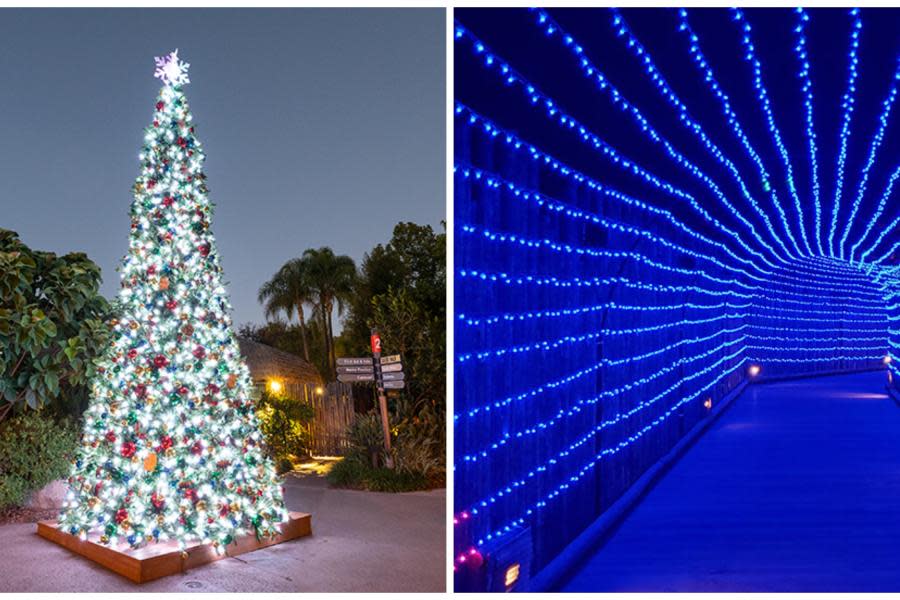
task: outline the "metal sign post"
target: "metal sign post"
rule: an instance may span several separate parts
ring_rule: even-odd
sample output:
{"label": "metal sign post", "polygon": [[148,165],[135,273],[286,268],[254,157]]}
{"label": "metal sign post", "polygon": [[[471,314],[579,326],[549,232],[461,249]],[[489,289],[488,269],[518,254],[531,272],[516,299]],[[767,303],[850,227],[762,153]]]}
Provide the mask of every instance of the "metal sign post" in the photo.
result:
{"label": "metal sign post", "polygon": [[376,385],[378,393],[379,407],[383,429],[385,452],[385,463],[387,467],[393,469],[393,460],[391,451],[390,430],[387,406],[387,400],[384,391],[384,385],[383,376],[381,370],[381,339],[376,329],[372,328],[370,339],[376,378]]}
{"label": "metal sign post", "polygon": [[372,357],[343,357],[337,358],[337,377],[339,381],[347,383],[358,383],[375,382],[378,394],[379,409],[383,430],[385,454],[385,464],[389,469],[394,467],[391,451],[390,428],[385,389],[396,390],[405,388],[405,376],[400,354],[382,356],[382,342],[377,330],[372,328],[370,338]]}

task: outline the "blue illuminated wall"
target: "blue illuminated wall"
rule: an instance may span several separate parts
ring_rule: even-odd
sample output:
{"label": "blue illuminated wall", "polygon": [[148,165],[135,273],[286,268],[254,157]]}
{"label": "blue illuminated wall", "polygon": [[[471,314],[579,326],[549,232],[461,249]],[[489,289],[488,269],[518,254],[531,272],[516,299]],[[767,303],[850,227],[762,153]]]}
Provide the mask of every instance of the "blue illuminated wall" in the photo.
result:
{"label": "blue illuminated wall", "polygon": [[[893,187],[898,174],[898,125],[892,122],[897,83],[897,12],[849,10],[475,10],[456,10],[455,49],[455,491],[455,570],[461,587],[485,585],[476,574],[505,541],[527,532],[533,574],[555,557],[728,394],[759,369],[759,377],[800,375],[886,367],[900,343],[896,257],[900,219]],[[816,51],[829,59],[817,66]]]}

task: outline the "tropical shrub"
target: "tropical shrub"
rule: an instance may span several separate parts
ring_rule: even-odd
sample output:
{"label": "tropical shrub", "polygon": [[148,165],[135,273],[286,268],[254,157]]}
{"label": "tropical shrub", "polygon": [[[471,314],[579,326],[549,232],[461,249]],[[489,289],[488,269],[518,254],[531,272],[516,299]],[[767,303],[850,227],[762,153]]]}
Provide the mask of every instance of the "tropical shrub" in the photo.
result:
{"label": "tropical shrub", "polygon": [[100,269],[82,253],[73,253],[61,256],[48,252],[33,251],[20,241],[16,232],[0,229],[0,420],[25,406],[36,409],[49,404],[60,414],[80,414],[86,406],[89,393],[89,379],[93,373],[93,360],[106,346],[108,327],[105,323],[111,307],[99,293],[101,278]]}
{"label": "tropical shrub", "polygon": [[283,472],[292,469],[292,457],[301,457],[309,454],[311,438],[310,426],[315,417],[315,409],[306,402],[291,398],[283,393],[276,393],[266,390],[261,395],[256,405],[260,429],[265,439],[269,456],[273,458],[279,471]]}
{"label": "tropical shrub", "polygon": [[375,410],[365,414],[355,416],[354,420],[349,429],[348,436],[351,447],[350,454],[376,468],[384,464],[384,436],[380,416]]}
{"label": "tropical shrub", "polygon": [[57,419],[41,411],[26,411],[0,423],[0,508],[24,503],[29,493],[39,489],[52,481],[66,476],[75,453],[78,437],[78,430],[74,422],[69,418]]}

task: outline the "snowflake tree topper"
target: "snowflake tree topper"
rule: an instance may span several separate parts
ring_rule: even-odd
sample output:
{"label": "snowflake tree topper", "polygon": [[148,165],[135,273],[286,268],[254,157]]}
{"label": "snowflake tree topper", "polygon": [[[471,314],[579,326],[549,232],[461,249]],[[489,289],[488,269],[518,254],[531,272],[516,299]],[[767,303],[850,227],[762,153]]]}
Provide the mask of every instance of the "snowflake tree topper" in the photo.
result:
{"label": "snowflake tree topper", "polygon": [[177,86],[190,83],[187,71],[190,65],[184,61],[180,61],[178,57],[178,48],[164,57],[154,57],[157,67],[154,73],[154,77],[160,78],[166,85]]}

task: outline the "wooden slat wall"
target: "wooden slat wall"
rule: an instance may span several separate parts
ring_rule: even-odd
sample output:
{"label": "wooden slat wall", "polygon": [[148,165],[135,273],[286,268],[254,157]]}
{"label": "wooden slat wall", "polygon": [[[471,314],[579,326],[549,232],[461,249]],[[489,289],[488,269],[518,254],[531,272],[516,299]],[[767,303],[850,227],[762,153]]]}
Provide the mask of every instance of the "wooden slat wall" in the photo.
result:
{"label": "wooden slat wall", "polygon": [[[312,425],[311,438],[312,453],[317,456],[343,456],[349,447],[348,428],[352,423],[355,415],[354,402],[351,384],[335,382],[322,386],[323,394],[316,394],[316,384],[284,383],[285,394],[289,397],[311,404],[315,410],[315,418]],[[263,383],[257,389],[261,391]]]}

